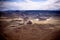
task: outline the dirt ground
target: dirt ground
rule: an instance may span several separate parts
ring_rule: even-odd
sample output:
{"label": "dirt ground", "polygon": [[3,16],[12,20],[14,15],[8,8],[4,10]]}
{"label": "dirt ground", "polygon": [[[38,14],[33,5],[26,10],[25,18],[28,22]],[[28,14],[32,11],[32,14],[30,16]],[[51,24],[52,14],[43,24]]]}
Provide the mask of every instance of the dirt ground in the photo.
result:
{"label": "dirt ground", "polygon": [[2,22],[1,22],[0,26],[1,24],[0,30],[1,28],[0,32],[1,38],[3,40],[59,40],[60,38],[59,39],[60,35],[60,24],[54,24],[56,25],[48,24],[38,24],[40,25],[36,24],[33,24],[21,25],[14,24],[13,26],[10,26],[14,23]]}

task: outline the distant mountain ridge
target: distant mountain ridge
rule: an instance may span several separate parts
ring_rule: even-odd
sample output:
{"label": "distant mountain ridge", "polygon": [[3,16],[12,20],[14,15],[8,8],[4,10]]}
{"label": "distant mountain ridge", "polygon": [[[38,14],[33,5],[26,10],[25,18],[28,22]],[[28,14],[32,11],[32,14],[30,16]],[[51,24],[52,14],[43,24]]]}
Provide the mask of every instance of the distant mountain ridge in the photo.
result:
{"label": "distant mountain ridge", "polygon": [[39,16],[44,15],[42,16],[47,15],[55,15],[60,16],[60,11],[58,10],[59,11],[53,10],[9,10],[7,11],[0,11],[0,15],[1,14],[0,16],[14,16],[14,15],[17,16],[25,16],[23,15],[28,16],[37,16],[38,15]]}

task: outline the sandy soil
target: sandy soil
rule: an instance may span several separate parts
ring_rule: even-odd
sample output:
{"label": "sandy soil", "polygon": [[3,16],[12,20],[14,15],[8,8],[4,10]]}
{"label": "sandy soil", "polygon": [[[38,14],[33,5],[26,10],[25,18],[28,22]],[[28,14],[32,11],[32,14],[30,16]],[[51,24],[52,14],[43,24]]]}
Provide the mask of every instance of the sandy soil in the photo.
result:
{"label": "sandy soil", "polygon": [[[14,23],[16,24],[14,24],[10,22],[1,22],[1,27],[0,28],[1,30],[0,31],[1,33],[0,34],[4,37],[1,39],[6,38],[3,40],[59,40],[60,32],[60,25],[58,24],[53,25],[51,24],[33,24],[21,25]],[[11,26],[12,25],[14,26]]]}

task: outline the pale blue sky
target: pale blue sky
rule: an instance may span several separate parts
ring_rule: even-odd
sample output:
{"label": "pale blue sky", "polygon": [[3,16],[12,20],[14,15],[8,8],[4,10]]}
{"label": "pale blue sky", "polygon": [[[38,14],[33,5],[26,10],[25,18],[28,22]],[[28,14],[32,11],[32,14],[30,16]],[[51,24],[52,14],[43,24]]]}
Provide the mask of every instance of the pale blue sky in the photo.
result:
{"label": "pale blue sky", "polygon": [[[0,0],[1,1],[5,1],[16,2],[23,2],[25,0]],[[48,0],[30,0],[34,2],[46,1]]]}
{"label": "pale blue sky", "polygon": [[[1,0],[0,0],[0,4],[1,6],[0,6],[0,10],[60,10],[60,0],[6,0],[4,1],[4,0],[3,0],[3,3],[1,2]],[[7,1],[6,3],[5,1]],[[57,2],[58,1],[58,2]],[[57,2],[57,3],[56,3]]]}

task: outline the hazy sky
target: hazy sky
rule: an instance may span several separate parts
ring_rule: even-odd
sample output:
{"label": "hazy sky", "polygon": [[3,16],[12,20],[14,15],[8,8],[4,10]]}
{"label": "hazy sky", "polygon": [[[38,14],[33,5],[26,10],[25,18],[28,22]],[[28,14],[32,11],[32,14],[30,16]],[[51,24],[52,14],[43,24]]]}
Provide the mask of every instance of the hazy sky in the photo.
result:
{"label": "hazy sky", "polygon": [[40,1],[48,1],[46,0],[0,0],[1,1],[7,1],[14,2],[18,2],[29,1],[39,2]]}
{"label": "hazy sky", "polygon": [[0,11],[3,10],[60,10],[60,0],[0,0]]}

